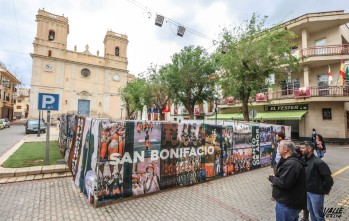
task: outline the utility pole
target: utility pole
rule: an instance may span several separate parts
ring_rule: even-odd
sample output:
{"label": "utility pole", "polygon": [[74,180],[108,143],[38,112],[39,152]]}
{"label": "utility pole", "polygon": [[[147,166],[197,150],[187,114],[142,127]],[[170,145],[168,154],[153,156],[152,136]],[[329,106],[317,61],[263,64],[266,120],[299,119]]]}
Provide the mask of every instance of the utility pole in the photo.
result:
{"label": "utility pole", "polygon": [[215,110],[215,125],[217,125],[217,121],[218,107],[218,98],[216,97],[214,98]]}

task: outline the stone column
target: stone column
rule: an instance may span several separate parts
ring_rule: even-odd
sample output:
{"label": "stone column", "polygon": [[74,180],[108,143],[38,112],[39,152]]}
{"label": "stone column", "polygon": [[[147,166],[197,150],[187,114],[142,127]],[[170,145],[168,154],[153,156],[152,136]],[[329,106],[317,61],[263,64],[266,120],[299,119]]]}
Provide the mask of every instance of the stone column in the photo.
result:
{"label": "stone column", "polygon": [[301,32],[301,39],[302,43],[301,50],[302,48],[301,52],[302,52],[301,56],[305,56],[307,55],[307,51],[302,51],[308,47],[308,33],[306,29],[302,29]]}
{"label": "stone column", "polygon": [[306,87],[309,86],[309,71],[310,71],[308,66],[306,64],[303,68],[304,83],[305,88]]}

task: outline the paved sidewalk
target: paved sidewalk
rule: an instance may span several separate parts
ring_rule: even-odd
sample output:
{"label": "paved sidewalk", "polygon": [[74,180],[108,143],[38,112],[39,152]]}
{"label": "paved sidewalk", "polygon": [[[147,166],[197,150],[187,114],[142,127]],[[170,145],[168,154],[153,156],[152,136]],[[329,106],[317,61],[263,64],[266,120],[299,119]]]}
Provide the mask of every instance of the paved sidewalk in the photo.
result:
{"label": "paved sidewalk", "polygon": [[[0,166],[0,184],[7,183],[18,182],[32,180],[36,180],[52,178],[64,177],[71,176],[71,173],[67,165],[61,165],[55,165],[41,166],[18,168],[5,168]],[[2,165],[23,143],[28,142],[46,141],[46,134],[42,134],[38,138],[36,133],[27,135],[17,143],[8,151],[4,155],[0,157],[0,165]],[[56,127],[52,126],[50,128],[50,140],[58,140],[58,131]]]}

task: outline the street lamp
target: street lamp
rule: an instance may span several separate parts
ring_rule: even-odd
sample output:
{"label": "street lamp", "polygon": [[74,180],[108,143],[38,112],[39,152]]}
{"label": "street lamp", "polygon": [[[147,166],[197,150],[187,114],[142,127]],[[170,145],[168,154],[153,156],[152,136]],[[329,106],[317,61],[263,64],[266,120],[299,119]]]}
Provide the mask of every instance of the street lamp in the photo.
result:
{"label": "street lamp", "polygon": [[215,110],[215,125],[217,125],[217,121],[218,107],[218,98],[216,97],[214,97],[214,101],[215,107],[214,112]]}

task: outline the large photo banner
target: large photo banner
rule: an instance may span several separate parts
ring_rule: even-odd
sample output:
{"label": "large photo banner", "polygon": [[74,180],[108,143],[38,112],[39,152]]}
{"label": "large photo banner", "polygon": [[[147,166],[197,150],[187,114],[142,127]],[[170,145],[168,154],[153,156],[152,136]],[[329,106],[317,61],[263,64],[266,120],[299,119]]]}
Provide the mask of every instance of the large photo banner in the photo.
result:
{"label": "large photo banner", "polygon": [[[114,199],[122,198],[124,195],[125,185],[127,188],[127,182],[124,182],[124,162],[126,161],[130,163],[130,157],[129,152],[126,152],[125,147],[125,139],[126,135],[125,130],[126,130],[124,122],[116,121],[100,121],[100,125],[94,124],[93,128],[95,132],[92,134],[99,135],[99,145],[95,146],[96,151],[92,152],[96,155],[97,162],[95,167],[93,163],[92,169],[96,168],[95,172],[98,185],[97,192],[99,202],[106,201]],[[99,128],[98,133],[95,129]]]}
{"label": "large photo banner", "polygon": [[217,176],[222,176],[223,171],[222,164],[221,146],[222,136],[222,127],[218,125],[203,125],[202,129],[204,130],[205,137],[201,151],[203,151],[203,157],[201,157],[202,178],[202,180],[209,180]]}
{"label": "large photo banner", "polygon": [[265,124],[261,124],[259,125],[260,141],[260,165],[263,166],[268,165],[270,164],[273,152],[272,143],[273,139],[275,139],[275,133],[272,132],[272,126],[270,125]]}
{"label": "large photo banner", "polygon": [[81,154],[77,172],[75,179],[75,184],[80,187],[80,190],[87,196],[90,201],[92,201],[94,197],[94,191],[97,186],[97,163],[98,147],[99,141],[98,143],[100,121],[95,119],[87,118],[85,124],[84,130],[84,134],[82,144]]}
{"label": "large photo banner", "polygon": [[[177,167],[177,158],[173,157],[166,157],[168,158],[161,157],[165,159],[160,159],[160,189],[172,188],[177,186],[177,174],[179,174],[179,164]],[[180,141],[178,138],[178,124],[174,123],[163,123],[161,132],[162,136],[161,141],[161,149],[164,154],[169,155],[176,152],[180,145]]]}
{"label": "large photo banner", "polygon": [[162,126],[159,122],[145,121],[136,121],[134,127],[134,138],[133,155],[132,178],[132,196],[140,195],[155,192],[160,190],[160,160],[159,155],[161,148],[161,126]]}
{"label": "large photo banner", "polygon": [[236,174],[270,164],[272,147],[275,142],[275,134],[280,131],[290,134],[291,128],[285,126],[240,122],[225,122],[224,126],[204,123],[199,121],[187,121],[183,123],[150,121],[116,121],[108,119],[95,119],[77,115],[66,116],[60,127],[60,148],[65,150],[66,161],[72,172],[74,182],[86,196],[91,203],[98,205],[128,197],[137,196],[153,193],[166,189],[190,185],[216,178]]}
{"label": "large photo banner", "polygon": [[[265,132],[259,125],[253,124],[252,127],[252,167],[253,169],[257,168],[261,166],[261,161],[260,150],[261,152],[260,146],[262,138],[262,137],[266,136],[265,133]],[[266,141],[264,137],[262,141]]]}
{"label": "large photo banner", "polygon": [[222,128],[222,156],[223,174],[221,175],[226,176],[233,175],[234,173],[233,151],[233,145],[234,125],[236,124],[232,123],[229,123],[229,124]]}
{"label": "large photo banner", "polygon": [[82,143],[82,140],[84,133],[85,122],[86,118],[82,116],[76,116],[75,119],[75,127],[74,129],[75,131],[72,146],[70,150],[66,152],[66,158],[68,158],[68,165],[71,170],[72,174],[75,180],[77,170],[77,166],[79,162]]}
{"label": "large photo banner", "polygon": [[252,155],[252,125],[248,123],[238,123],[238,124],[234,126],[233,141],[234,139],[233,150],[233,151],[234,174],[248,171],[251,169]]}

